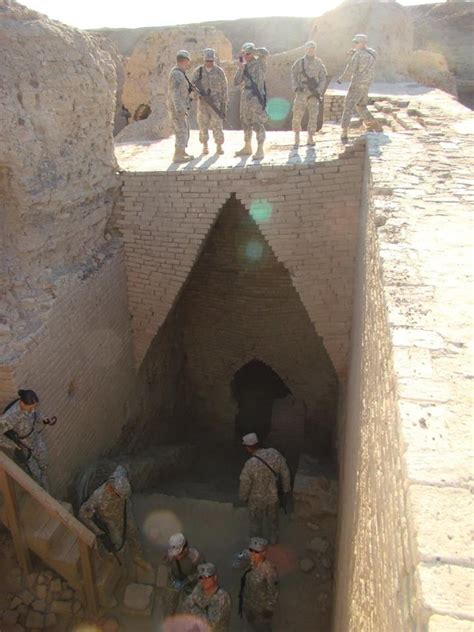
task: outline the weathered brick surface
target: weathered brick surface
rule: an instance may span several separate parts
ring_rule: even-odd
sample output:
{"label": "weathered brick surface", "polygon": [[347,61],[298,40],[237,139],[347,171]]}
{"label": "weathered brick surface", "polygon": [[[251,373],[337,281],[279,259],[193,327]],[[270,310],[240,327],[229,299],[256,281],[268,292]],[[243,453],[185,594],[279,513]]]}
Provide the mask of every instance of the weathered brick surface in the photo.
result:
{"label": "weathered brick surface", "polygon": [[352,286],[362,174],[362,150],[357,149],[338,160],[310,165],[278,167],[169,173],[123,173],[123,203],[115,219],[115,224],[123,238],[125,246],[130,311],[133,317],[133,332],[136,363],[140,365],[151,341],[164,321],[199,255],[207,236],[223,205],[233,193],[252,212],[265,214],[270,210],[269,218],[259,222],[260,231],[280,262],[284,264],[316,330],[321,337],[338,374],[345,375],[352,306]]}
{"label": "weathered brick surface", "polygon": [[[253,359],[263,361],[282,378],[298,402],[305,406],[307,422],[320,429],[318,439],[321,444],[324,428],[329,434],[334,426],[334,413],[337,403],[337,377],[322,341],[315,330],[283,264],[278,261],[263,235],[258,224],[239,201],[231,199],[224,206],[189,277],[173,311],[173,320],[178,324],[173,333],[174,344],[182,349],[186,359],[171,391],[163,395],[169,400],[177,395],[181,384],[185,390],[187,427],[206,427],[232,438],[237,405],[231,393],[231,383],[236,371]],[[144,362],[145,368],[152,362],[167,361],[163,340],[156,349],[152,347]],[[160,388],[161,377],[153,382]],[[302,431],[296,440],[303,441]]]}
{"label": "weathered brick surface", "polygon": [[474,199],[472,113],[441,92],[410,99],[411,116],[400,107],[395,118],[409,122],[398,132],[369,139],[369,161],[372,178],[368,192],[369,217],[362,235],[354,304],[353,343],[344,440],[340,513],[341,517],[335,617],[335,632],[397,632],[401,630],[462,631],[472,628],[473,559],[469,538],[472,530],[472,399],[470,346],[472,337],[472,277],[469,205]]}
{"label": "weathered brick surface", "polygon": [[26,351],[17,359],[10,372],[3,368],[0,374],[0,390],[2,406],[15,397],[17,388],[33,388],[40,396],[42,413],[47,416],[57,415],[57,425],[44,430],[50,453],[52,483],[56,491],[62,492],[77,468],[111,447],[128,415],[128,408],[134,381],[124,265],[121,251],[114,250],[108,253],[100,268],[87,277],[72,277],[60,287],[46,324],[29,339]]}

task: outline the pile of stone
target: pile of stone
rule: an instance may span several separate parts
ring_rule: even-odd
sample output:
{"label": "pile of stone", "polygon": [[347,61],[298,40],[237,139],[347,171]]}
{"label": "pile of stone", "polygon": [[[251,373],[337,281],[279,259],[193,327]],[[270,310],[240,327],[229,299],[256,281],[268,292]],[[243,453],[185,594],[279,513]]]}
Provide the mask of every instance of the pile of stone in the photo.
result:
{"label": "pile of stone", "polygon": [[8,607],[0,611],[0,629],[4,632],[20,632],[25,630],[33,632],[55,627],[60,623],[69,624],[74,620],[82,618],[83,608],[76,592],[61,578],[51,571],[47,571],[29,574],[24,581],[24,588],[16,594],[9,594],[7,598]]}

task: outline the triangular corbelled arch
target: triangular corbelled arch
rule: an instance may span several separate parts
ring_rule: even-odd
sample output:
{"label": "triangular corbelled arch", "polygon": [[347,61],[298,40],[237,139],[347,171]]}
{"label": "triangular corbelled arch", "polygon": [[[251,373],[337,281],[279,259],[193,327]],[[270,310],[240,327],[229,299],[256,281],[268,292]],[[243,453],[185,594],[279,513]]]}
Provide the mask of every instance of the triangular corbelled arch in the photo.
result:
{"label": "triangular corbelled arch", "polygon": [[178,323],[175,333],[186,356],[185,379],[190,414],[195,416],[196,420],[219,419],[230,425],[235,415],[235,406],[230,387],[235,372],[252,358],[261,358],[278,373],[298,399],[306,403],[310,416],[334,409],[337,377],[322,340],[317,334],[285,266],[276,257],[254,217],[233,194],[224,205],[201,247],[198,257],[175,299],[169,318]]}
{"label": "triangular corbelled arch", "polygon": [[[219,196],[225,202],[211,215],[208,210],[206,217],[199,218],[199,229],[194,228],[193,238],[184,252],[179,252],[171,266],[158,266],[150,273],[150,293],[156,297],[152,308],[148,308],[146,313],[140,313],[133,323],[136,366],[140,366],[156,333],[180,297],[189,279],[192,270],[204,250],[215,225],[232,205],[240,204],[245,215],[258,227],[260,240],[263,238],[277,258],[279,262],[287,268],[285,253],[288,249],[282,248],[281,238],[279,234],[277,213],[267,215],[265,204],[257,204],[257,212],[253,202],[247,201],[248,207],[253,207],[251,212],[241,203],[238,194],[221,191]],[[292,282],[316,330],[315,313],[321,312],[321,306],[315,306],[313,298],[313,287],[308,292],[308,279],[306,275],[301,278],[300,269],[292,274],[288,271]],[[331,314],[326,313],[318,321],[318,333],[322,336],[337,372],[342,374],[345,370],[345,363],[341,365],[340,354],[340,340],[334,345],[331,334],[326,341],[324,322],[331,322]],[[248,253],[249,258],[257,256],[258,252],[252,250],[261,246],[250,243]],[[169,240],[172,244],[175,238],[170,234]],[[314,279],[313,286],[317,284],[317,279]],[[297,236],[294,245],[297,249]],[[162,230],[166,230],[165,224]]]}

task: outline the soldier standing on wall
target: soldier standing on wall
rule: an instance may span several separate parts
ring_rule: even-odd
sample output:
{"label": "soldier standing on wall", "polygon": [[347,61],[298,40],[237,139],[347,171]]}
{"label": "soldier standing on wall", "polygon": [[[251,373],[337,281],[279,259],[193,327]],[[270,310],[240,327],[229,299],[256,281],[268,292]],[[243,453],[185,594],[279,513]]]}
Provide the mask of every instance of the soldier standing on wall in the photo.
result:
{"label": "soldier standing on wall", "polygon": [[240,475],[240,486],[239,493],[240,501],[248,505],[250,525],[250,537],[258,535],[267,535],[269,540],[273,545],[278,541],[279,531],[279,505],[284,504],[291,489],[290,473],[285,458],[274,448],[260,448],[258,438],[255,433],[249,433],[242,438],[242,443],[246,450],[251,456],[244,466]]}
{"label": "soldier standing on wall", "polygon": [[198,119],[200,141],[203,145],[203,154],[208,154],[209,129],[212,130],[216,147],[216,154],[224,154],[223,147],[224,139],[223,124],[226,114],[228,95],[227,79],[223,70],[216,62],[216,54],[214,49],[208,47],[204,52],[204,63],[196,68],[193,74],[192,82],[198,94],[197,121]]}
{"label": "soldier standing on wall", "polygon": [[262,160],[264,156],[265,124],[268,119],[266,111],[266,93],[265,78],[267,59],[269,52],[266,48],[256,48],[253,43],[245,43],[242,47],[241,55],[239,57],[239,67],[234,78],[234,86],[241,86],[240,116],[244,134],[244,147],[236,153],[235,156],[248,156],[252,154],[251,140],[253,131],[255,131],[258,145],[257,151],[253,156],[253,160]]}
{"label": "soldier standing on wall", "polygon": [[245,615],[251,629],[256,632],[271,632],[273,615],[279,597],[279,579],[277,570],[271,561],[266,560],[268,544],[267,540],[259,537],[253,537],[250,542],[249,551],[251,567],[242,575],[239,597],[239,616]]}
{"label": "soldier standing on wall", "polygon": [[341,139],[344,143],[348,141],[348,130],[350,122],[354,109],[358,109],[357,110],[364,123],[369,131],[382,131],[381,125],[377,122],[367,108],[369,88],[375,77],[376,59],[376,52],[367,46],[367,36],[363,34],[357,34],[353,39],[354,47],[350,52],[351,58],[343,72],[337,81],[341,83],[345,75],[350,71],[351,77],[351,82],[345,99],[343,112],[341,122]]}
{"label": "soldier standing on wall", "polygon": [[295,147],[299,146],[302,119],[307,109],[309,114],[308,125],[308,146],[314,146],[314,135],[317,130],[319,109],[322,104],[322,100],[327,80],[327,72],[323,63],[316,55],[316,44],[313,40],[305,44],[305,55],[297,60],[293,65],[291,71],[292,83],[295,94],[293,105],[293,112],[292,127],[295,134]]}
{"label": "soldier standing on wall", "polygon": [[177,65],[171,70],[168,81],[167,105],[169,114],[175,134],[175,150],[173,161],[178,163],[187,162],[195,157],[186,153],[186,150],[190,135],[189,126],[188,115],[191,105],[192,84],[186,74],[191,64],[191,57],[188,51],[184,50],[180,50],[177,54]]}
{"label": "soldier standing on wall", "polygon": [[46,444],[42,435],[45,425],[54,425],[57,420],[55,416],[50,419],[43,419],[38,409],[39,399],[36,393],[32,390],[19,390],[17,399],[10,403],[4,410],[0,418],[0,447],[14,451],[14,460],[38,483],[47,491],[49,491],[49,482],[47,474],[48,462],[48,453]]}

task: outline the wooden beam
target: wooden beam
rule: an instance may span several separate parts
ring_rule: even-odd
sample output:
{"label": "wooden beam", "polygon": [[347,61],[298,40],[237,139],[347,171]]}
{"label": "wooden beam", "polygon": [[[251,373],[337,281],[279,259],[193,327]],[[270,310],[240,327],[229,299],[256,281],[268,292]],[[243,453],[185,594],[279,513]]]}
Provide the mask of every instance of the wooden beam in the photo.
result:
{"label": "wooden beam", "polygon": [[12,537],[17,558],[21,568],[27,574],[31,573],[32,569],[30,554],[19,519],[18,507],[13,480],[8,475],[6,471],[0,467],[0,488],[3,495],[5,506],[7,523]]}
{"label": "wooden beam", "polygon": [[67,512],[62,505],[29,476],[4,453],[0,449],[0,472],[4,472],[9,478],[14,480],[30,495],[41,504],[42,508],[51,516],[57,519],[81,541],[91,547],[95,546],[96,538],[95,534],[91,531],[74,516]]}
{"label": "wooden beam", "polygon": [[81,541],[79,542],[80,550],[82,579],[86,602],[86,606],[89,614],[94,615],[98,612],[98,602],[97,593],[92,560],[92,550],[88,545]]}

